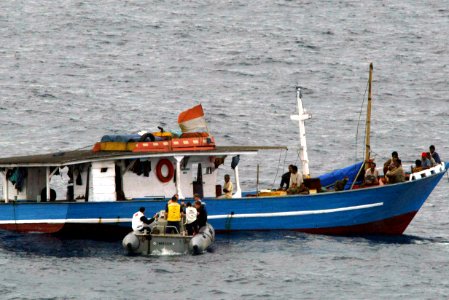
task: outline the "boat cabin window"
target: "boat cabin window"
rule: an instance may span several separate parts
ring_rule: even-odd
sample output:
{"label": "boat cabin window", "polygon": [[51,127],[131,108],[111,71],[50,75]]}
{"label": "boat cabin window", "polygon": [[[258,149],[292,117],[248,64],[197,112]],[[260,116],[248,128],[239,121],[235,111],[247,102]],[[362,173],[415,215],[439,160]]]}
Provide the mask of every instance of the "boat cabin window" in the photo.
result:
{"label": "boat cabin window", "polygon": [[101,168],[101,173],[106,173],[108,169],[109,168]]}

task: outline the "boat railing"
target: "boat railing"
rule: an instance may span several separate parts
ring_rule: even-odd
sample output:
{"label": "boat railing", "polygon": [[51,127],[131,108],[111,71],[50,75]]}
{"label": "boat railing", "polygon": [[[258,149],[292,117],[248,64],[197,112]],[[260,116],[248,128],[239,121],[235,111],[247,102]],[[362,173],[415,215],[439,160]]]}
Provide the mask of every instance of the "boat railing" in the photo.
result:
{"label": "boat railing", "polygon": [[431,168],[423,170],[422,171],[410,174],[409,181],[419,180],[436,174],[444,172],[446,167],[444,163],[442,161],[442,163],[435,166]]}
{"label": "boat railing", "polygon": [[152,228],[151,233],[153,235],[165,235],[166,233],[166,229],[175,229],[175,234],[177,234],[179,235],[180,233],[177,227],[176,226],[166,225],[157,225]]}

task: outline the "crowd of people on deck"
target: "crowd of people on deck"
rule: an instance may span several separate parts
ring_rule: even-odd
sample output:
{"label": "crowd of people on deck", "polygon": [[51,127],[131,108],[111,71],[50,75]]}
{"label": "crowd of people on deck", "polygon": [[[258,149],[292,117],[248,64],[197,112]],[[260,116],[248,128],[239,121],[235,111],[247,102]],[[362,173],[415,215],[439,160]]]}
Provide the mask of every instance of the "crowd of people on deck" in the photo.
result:
{"label": "crowd of people on deck", "polygon": [[[379,185],[399,183],[406,181],[406,173],[403,167],[401,159],[400,159],[397,151],[393,151],[390,158],[383,164],[383,177],[379,176],[379,172],[376,168],[376,163],[371,160],[365,164],[366,168],[362,176],[363,180],[361,187],[375,186]],[[288,171],[282,175],[279,190],[283,190],[287,192],[287,194],[304,194],[308,193],[308,189],[304,185],[302,176],[296,165],[289,165]],[[418,172],[435,166],[441,163],[440,155],[435,150],[435,146],[431,145],[429,148],[429,152],[421,152],[421,159],[417,159],[415,162],[415,166],[411,169],[412,173]],[[340,180],[336,181],[332,189],[336,191],[344,190],[344,188],[348,180],[348,176]]]}
{"label": "crowd of people on deck", "polygon": [[[176,194],[167,202],[165,209],[165,218],[167,222],[166,229],[166,233],[172,234],[181,233],[180,228],[181,222],[184,221],[185,227],[188,235],[194,235],[198,233],[201,227],[205,226],[207,222],[207,211],[204,204],[201,200],[201,197],[197,194],[194,195],[194,199],[193,206],[191,202],[183,203],[185,202],[178,203],[179,199],[178,193]],[[145,207],[140,207],[139,211],[133,214],[132,223],[132,229],[135,231],[142,231],[146,230],[150,231],[150,225],[160,217],[157,213],[149,220],[145,215]]]}
{"label": "crowd of people on deck", "polygon": [[[207,221],[207,211],[203,202],[198,194],[194,195],[193,204],[189,202],[185,203],[184,202],[178,203],[179,198],[177,193],[167,203],[165,209],[165,217],[167,221],[166,233],[180,233],[180,221],[185,220],[185,226],[188,235],[194,235],[198,233],[200,228],[206,225]],[[406,175],[397,151],[393,151],[390,158],[383,164],[383,170],[384,178],[380,177],[374,161],[367,162],[367,167],[364,175],[363,186],[367,187],[372,186],[405,182]],[[308,194],[308,190],[304,183],[303,177],[296,165],[288,165],[288,171],[282,175],[279,190],[287,191],[287,194]],[[435,146],[431,145],[428,152],[421,152],[421,159],[417,159],[413,168],[411,173],[420,172],[442,163],[439,155],[435,150]],[[145,208],[141,206],[138,212],[134,213],[132,220],[132,229],[142,231],[150,228],[150,225],[159,217],[156,213],[152,218],[148,219],[145,215]],[[233,185],[227,173],[224,177],[223,195],[218,198],[232,198],[233,189]],[[338,181],[335,185],[335,190],[343,190],[345,184],[348,179],[346,176],[342,181],[343,182],[343,188],[337,187]]]}
{"label": "crowd of people on deck", "polygon": [[[367,163],[368,167],[365,171],[364,186],[367,186],[389,184],[404,182],[406,178],[406,175],[397,151],[393,151],[390,158],[384,163],[383,167],[383,171],[384,177],[380,178],[377,170],[376,169],[376,164],[371,161]],[[438,153],[435,150],[435,146],[431,145],[429,148],[429,152],[421,152],[421,159],[417,159],[415,162],[415,165],[411,170],[412,173],[419,172],[433,167],[441,163],[441,160]]]}

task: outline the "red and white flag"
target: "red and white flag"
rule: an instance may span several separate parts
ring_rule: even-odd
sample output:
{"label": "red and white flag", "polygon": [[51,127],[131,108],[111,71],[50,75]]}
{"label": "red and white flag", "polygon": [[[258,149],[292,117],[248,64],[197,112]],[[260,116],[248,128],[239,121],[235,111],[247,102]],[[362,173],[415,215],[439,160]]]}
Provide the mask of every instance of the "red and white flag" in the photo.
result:
{"label": "red and white flag", "polygon": [[181,129],[183,133],[192,132],[207,132],[207,125],[205,120],[204,115],[203,109],[201,104],[193,107],[187,110],[180,113],[178,117],[178,122]]}

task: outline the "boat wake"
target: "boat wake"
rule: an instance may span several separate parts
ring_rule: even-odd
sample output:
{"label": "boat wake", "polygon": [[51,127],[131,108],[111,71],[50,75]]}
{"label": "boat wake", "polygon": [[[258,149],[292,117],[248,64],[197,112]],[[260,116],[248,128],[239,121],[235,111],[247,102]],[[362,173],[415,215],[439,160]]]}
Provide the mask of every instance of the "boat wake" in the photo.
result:
{"label": "boat wake", "polygon": [[151,252],[151,255],[160,256],[173,256],[184,255],[184,253],[176,252],[170,249],[164,248],[160,250],[155,250]]}
{"label": "boat wake", "polygon": [[377,244],[423,244],[421,245],[428,244],[449,244],[449,240],[441,237],[423,237],[411,235],[403,235],[399,236],[363,236],[363,238]]}

